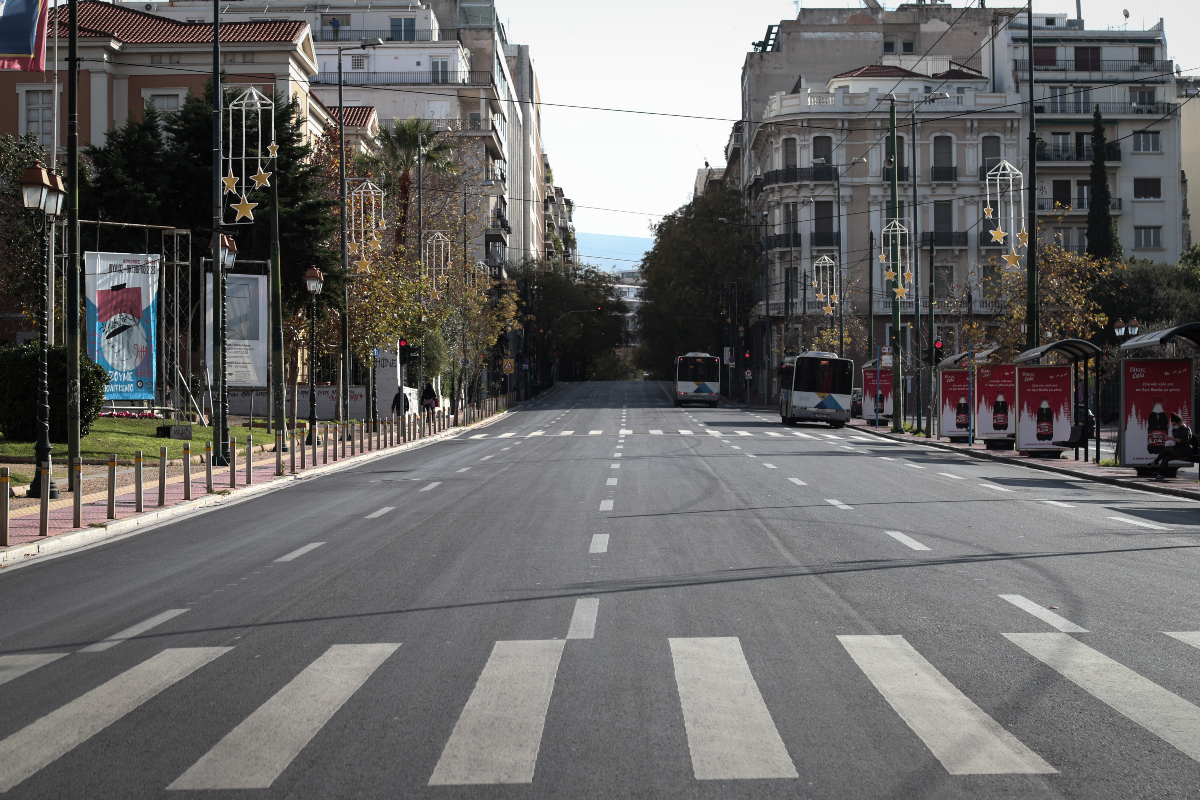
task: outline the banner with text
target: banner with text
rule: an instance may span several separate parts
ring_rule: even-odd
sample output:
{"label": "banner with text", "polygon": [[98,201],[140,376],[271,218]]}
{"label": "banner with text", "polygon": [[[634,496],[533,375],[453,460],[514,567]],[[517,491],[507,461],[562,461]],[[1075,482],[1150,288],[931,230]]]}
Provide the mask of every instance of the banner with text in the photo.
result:
{"label": "banner with text", "polygon": [[1017,449],[1021,451],[1063,449],[1055,447],[1054,442],[1069,439],[1071,426],[1071,366],[1017,366],[1018,400]]}
{"label": "banner with text", "polygon": [[[268,381],[269,325],[267,275],[226,274],[226,309],[228,317],[226,323],[226,375],[230,387],[267,387]],[[205,325],[206,363],[212,368],[213,275],[206,273],[206,310]]]}
{"label": "banner with text", "polygon": [[1192,427],[1193,379],[1192,361],[1183,359],[1159,360],[1129,359],[1121,362],[1122,429],[1122,466],[1134,466],[1148,464],[1162,451],[1171,433],[1169,414],[1178,413],[1186,425]]}
{"label": "banner with text", "polygon": [[980,366],[977,371],[976,386],[976,438],[1007,438],[1016,434],[1011,414],[1015,407],[1016,389],[1016,367],[1012,365]]}
{"label": "banner with text", "polygon": [[939,387],[941,400],[940,421],[940,435],[946,437],[970,437],[970,415],[970,373],[966,370],[940,369]]}
{"label": "banner with text", "polygon": [[160,256],[156,254],[137,254],[85,252],[85,312],[88,354],[108,373],[110,381],[104,396],[110,400],[155,400],[157,313]]}
{"label": "banner with text", "polygon": [[863,419],[873,419],[876,414],[883,416],[890,416],[893,410],[892,385],[892,371],[889,367],[884,369],[863,369],[863,383],[864,391],[863,396],[862,413]]}

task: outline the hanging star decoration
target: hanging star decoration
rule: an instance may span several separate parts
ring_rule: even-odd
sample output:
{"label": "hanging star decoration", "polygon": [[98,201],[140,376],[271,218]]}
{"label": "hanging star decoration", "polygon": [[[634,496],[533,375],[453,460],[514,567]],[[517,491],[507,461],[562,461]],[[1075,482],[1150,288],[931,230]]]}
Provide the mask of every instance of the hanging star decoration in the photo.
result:
{"label": "hanging star decoration", "polygon": [[270,158],[275,158],[277,155],[278,146],[273,143],[268,146],[268,152]]}
{"label": "hanging star decoration", "polygon": [[230,165],[228,175],[222,178],[224,186],[223,194],[233,193],[236,194],[237,179],[232,170],[232,165]]}
{"label": "hanging star decoration", "polygon": [[244,195],[240,198],[240,203],[231,204],[231,207],[237,211],[237,216],[234,222],[247,218],[253,222],[253,217],[252,210],[259,204],[248,202]]}
{"label": "hanging star decoration", "polygon": [[1007,233],[1001,229],[1002,228],[997,227],[990,232],[992,237],[992,242],[998,242],[1002,243],[1007,235]]}
{"label": "hanging star decoration", "polygon": [[896,275],[895,271],[890,269],[885,271],[884,276],[885,274],[885,279],[890,281],[895,279]]}
{"label": "hanging star decoration", "polygon": [[359,244],[352,241],[349,246],[349,255],[359,255]]}
{"label": "hanging star decoration", "polygon": [[817,293],[816,298],[819,301],[825,301],[825,297],[824,293]]}
{"label": "hanging star decoration", "polygon": [[910,270],[910,272],[904,272],[904,283],[911,283],[913,279],[913,274]]}
{"label": "hanging star decoration", "polygon": [[255,181],[255,189],[260,189],[265,186],[269,187],[270,183],[269,179],[272,173],[265,173],[262,169],[260,164],[257,174],[251,176],[251,179]]}
{"label": "hanging star decoration", "polygon": [[993,209],[989,206],[984,208],[985,217],[989,219],[992,218],[993,213]]}
{"label": "hanging star decoration", "polygon": [[373,239],[369,243],[370,248],[376,252],[381,251],[381,240],[376,234]]}
{"label": "hanging star decoration", "polygon": [[357,261],[353,262],[356,267],[358,272],[363,273],[367,272],[370,265],[370,263],[365,257],[360,259]]}
{"label": "hanging star decoration", "polygon": [[834,309],[831,305],[828,305],[823,308],[827,316],[832,316]]}
{"label": "hanging star decoration", "polygon": [[838,301],[838,296],[835,294],[831,294],[830,297],[830,303],[835,305]]}
{"label": "hanging star decoration", "polygon": [[1024,228],[1018,235],[1018,238],[1022,246],[1027,246],[1028,240],[1028,234]]}
{"label": "hanging star decoration", "polygon": [[896,285],[893,290],[897,299],[905,299],[909,288],[902,286]]}
{"label": "hanging star decoration", "polygon": [[879,259],[881,263],[885,263],[887,258],[885,253],[880,253],[879,255]]}
{"label": "hanging star decoration", "polygon": [[1009,268],[1018,268],[1020,265],[1020,256],[1016,253],[1015,249],[1008,254],[1004,256],[1004,260]]}

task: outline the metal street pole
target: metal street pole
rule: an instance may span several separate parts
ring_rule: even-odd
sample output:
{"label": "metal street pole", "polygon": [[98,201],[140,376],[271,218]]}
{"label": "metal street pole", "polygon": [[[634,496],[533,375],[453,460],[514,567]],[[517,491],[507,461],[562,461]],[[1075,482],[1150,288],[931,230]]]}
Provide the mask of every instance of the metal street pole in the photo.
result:
{"label": "metal street pole", "polygon": [[[875,243],[873,230],[869,230],[868,281],[868,358],[875,352],[874,339],[874,327],[873,323],[874,317],[874,261],[875,255],[874,251]],[[865,380],[864,382],[864,400],[865,398]]]}
{"label": "metal street pole", "polygon": [[420,343],[418,353],[418,402],[420,409],[423,432],[426,418],[423,405],[425,353],[424,349],[425,339],[423,296],[420,281],[424,278],[423,249],[423,133],[419,129],[418,136],[417,171],[418,177],[417,184],[418,196],[417,200],[418,226],[418,258],[419,274],[418,304],[420,332]]}
{"label": "metal street pole", "polygon": [[272,178],[270,185],[271,191],[271,241],[270,245],[272,341],[272,376],[274,400],[274,428],[281,436],[282,448],[286,453],[289,449],[287,423],[285,415],[285,380],[284,363],[282,289],[278,185],[280,176],[277,149],[276,154],[271,160]]}
{"label": "metal street pole", "polygon": [[[79,151],[78,128],[78,0],[69,0],[67,145],[67,255],[64,302],[68,367],[68,403],[67,413],[68,463],[74,465],[80,456],[80,353],[81,349],[80,302],[80,266],[79,185],[78,162]],[[81,489],[76,483],[74,470],[69,470],[68,488],[77,493]]]}
{"label": "metal street pole", "polygon": [[839,357],[844,357],[844,309],[846,301],[843,283],[843,258],[842,235],[843,230],[842,221],[842,212],[840,188],[841,165],[834,165],[837,209],[838,229],[837,233],[838,239],[837,249],[838,257],[837,261],[838,277],[837,289],[839,298],[838,309],[839,339],[839,348],[838,353]]}
{"label": "metal street pole", "polygon": [[[898,433],[903,432],[902,360],[900,342],[900,306],[899,295],[893,290],[899,285],[897,279],[903,277],[897,274],[889,283],[888,289],[892,294],[892,329],[891,333],[893,398],[892,432]],[[898,203],[898,169],[897,124],[895,98],[890,99],[890,137],[892,158],[890,208],[890,215],[893,220],[897,219]],[[900,265],[900,243],[898,235],[893,235],[891,246],[891,260],[893,271]]]}
{"label": "metal street pole", "polygon": [[1038,347],[1040,340],[1039,324],[1037,250],[1038,233],[1036,211],[1036,173],[1037,145],[1035,111],[1035,84],[1033,30],[1033,2],[1030,0],[1027,10],[1028,34],[1029,102],[1029,168],[1027,224],[1027,292],[1026,315],[1026,350]]}
{"label": "metal street pole", "polygon": [[225,274],[221,235],[223,216],[222,149],[222,124],[223,94],[220,58],[220,0],[214,0],[212,88],[213,94],[213,221],[212,244],[213,284],[213,381],[217,384],[218,395],[213,407],[213,423],[215,443],[213,462],[217,465],[227,465],[229,454],[224,342],[225,326]]}
{"label": "metal street pole", "polygon": [[912,227],[910,233],[910,244],[913,255],[914,317],[916,338],[915,349],[917,354],[916,365],[916,396],[915,400],[916,410],[916,433],[922,433],[922,413],[923,407],[921,386],[923,377],[921,312],[919,255],[920,251],[920,244],[918,220],[917,153],[916,126],[916,110],[918,106],[914,105],[911,120],[910,134],[912,150],[912,162],[910,166],[911,173],[910,177],[913,195],[912,206]]}
{"label": "metal street pole", "polygon": [[926,432],[926,438],[931,438],[934,425],[934,410],[936,406],[936,364],[934,363],[933,344],[936,340],[935,317],[935,302],[934,298],[935,286],[934,264],[935,242],[935,237],[930,235],[929,265],[929,322],[930,346],[929,395],[930,407]]}
{"label": "metal street pole", "polygon": [[337,47],[338,88],[338,105],[339,179],[341,256],[343,271],[343,299],[341,356],[343,367],[342,372],[343,378],[338,390],[341,394],[340,412],[342,421],[349,420],[349,388],[351,380],[350,370],[349,313],[349,283],[350,279],[347,240],[347,193],[344,132],[343,67],[343,50],[348,48]]}
{"label": "metal street pole", "polygon": [[769,253],[768,226],[769,212],[763,211],[764,237],[764,274],[763,278],[764,286],[764,314],[765,320],[764,337],[764,405],[769,405],[770,374],[771,326],[769,294]]}
{"label": "metal street pole", "polygon": [[38,319],[39,329],[38,403],[37,410],[38,437],[35,446],[35,464],[34,477],[27,491],[27,497],[41,497],[42,464],[46,464],[46,479],[48,483],[48,495],[50,499],[58,499],[60,495],[53,478],[51,462],[52,446],[49,439],[48,339],[49,324],[48,317],[50,297],[48,287],[49,259],[49,246],[47,236],[49,217],[40,209],[42,217],[40,253],[41,259],[41,300]]}
{"label": "metal street pole", "polygon": [[309,427],[307,443],[314,444],[318,443],[316,402],[315,393],[315,364],[316,340],[317,292],[311,292],[311,311],[310,334],[308,353],[309,401]]}

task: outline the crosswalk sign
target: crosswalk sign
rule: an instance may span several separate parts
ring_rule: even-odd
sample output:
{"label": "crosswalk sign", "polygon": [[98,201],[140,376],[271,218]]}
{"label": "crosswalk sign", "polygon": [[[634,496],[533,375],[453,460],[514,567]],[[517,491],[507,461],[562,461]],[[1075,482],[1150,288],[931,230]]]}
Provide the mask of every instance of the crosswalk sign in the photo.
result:
{"label": "crosswalk sign", "polygon": [[503,359],[503,374],[513,374],[514,370],[514,359],[510,358]]}

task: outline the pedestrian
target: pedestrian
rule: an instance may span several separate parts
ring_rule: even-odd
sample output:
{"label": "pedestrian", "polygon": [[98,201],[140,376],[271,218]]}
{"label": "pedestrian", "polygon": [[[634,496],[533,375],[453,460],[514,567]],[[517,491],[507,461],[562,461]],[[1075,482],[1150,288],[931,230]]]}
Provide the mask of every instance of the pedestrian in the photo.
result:
{"label": "pedestrian", "polygon": [[421,400],[423,408],[428,424],[432,425],[434,409],[440,406],[440,399],[433,387],[431,382],[427,382],[422,394]]}
{"label": "pedestrian", "polygon": [[[1170,415],[1171,427],[1170,435],[1165,439],[1164,448],[1149,465],[1151,466],[1164,467],[1173,459],[1190,459],[1196,452],[1193,442],[1193,434],[1189,426],[1184,424],[1180,415],[1173,411]],[[1160,471],[1154,478],[1159,481],[1165,480]]]}
{"label": "pedestrian", "polygon": [[391,410],[393,414],[402,417],[406,415],[409,409],[409,403],[403,387],[400,387],[391,402]]}

